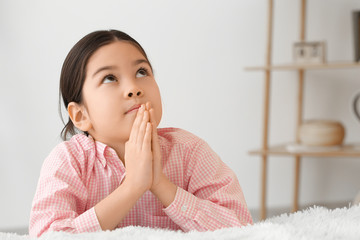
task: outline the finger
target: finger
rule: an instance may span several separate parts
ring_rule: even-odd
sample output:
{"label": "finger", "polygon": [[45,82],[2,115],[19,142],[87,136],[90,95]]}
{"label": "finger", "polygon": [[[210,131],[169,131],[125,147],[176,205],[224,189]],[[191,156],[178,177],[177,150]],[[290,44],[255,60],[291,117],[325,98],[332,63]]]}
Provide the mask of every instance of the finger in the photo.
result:
{"label": "finger", "polygon": [[157,132],[156,124],[155,119],[155,114],[154,109],[150,109],[149,114],[150,112],[150,121],[152,124],[152,146],[154,157],[154,159],[159,159],[161,156],[159,140]]}
{"label": "finger", "polygon": [[149,110],[150,116],[150,122],[151,122],[153,126],[152,130],[153,132],[153,137],[155,141],[157,138],[157,130],[156,125],[157,127],[155,120],[155,113],[153,108]]}
{"label": "finger", "polygon": [[132,127],[130,135],[129,140],[130,141],[136,142],[138,134],[140,124],[143,117],[144,108],[142,104],[138,111]]}
{"label": "finger", "polygon": [[142,147],[143,150],[151,150],[151,137],[152,127],[151,123],[147,122],[146,125],[146,129],[145,133],[144,140]]}
{"label": "finger", "polygon": [[146,111],[144,112],[142,122],[141,122],[138,134],[136,142],[140,149],[143,144],[144,134],[145,136],[147,124],[149,121],[149,115],[148,111],[144,110]]}
{"label": "finger", "polygon": [[161,157],[160,147],[159,140],[157,133],[157,129],[152,123],[152,148],[154,155],[155,158],[157,159]]}
{"label": "finger", "polygon": [[146,109],[149,110],[151,109],[151,104],[152,103],[148,102],[146,104]]}
{"label": "finger", "polygon": [[129,139],[129,141],[136,142],[137,140],[138,133],[141,122],[143,118],[144,108],[145,108],[142,104],[138,111],[132,127]]}
{"label": "finger", "polygon": [[150,115],[150,121],[153,125],[154,126],[156,127],[157,126],[155,118],[155,111],[152,107],[149,111]]}

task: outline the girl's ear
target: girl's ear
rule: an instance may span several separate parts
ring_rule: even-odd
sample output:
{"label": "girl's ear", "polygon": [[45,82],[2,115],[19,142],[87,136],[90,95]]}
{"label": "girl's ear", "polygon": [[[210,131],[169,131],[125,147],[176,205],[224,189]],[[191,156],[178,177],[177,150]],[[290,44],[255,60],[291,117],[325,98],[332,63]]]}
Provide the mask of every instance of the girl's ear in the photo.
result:
{"label": "girl's ear", "polygon": [[92,125],[88,114],[84,106],[74,102],[70,102],[68,105],[68,108],[67,108],[69,116],[75,126],[76,127],[84,132],[85,132],[89,131],[92,127]]}

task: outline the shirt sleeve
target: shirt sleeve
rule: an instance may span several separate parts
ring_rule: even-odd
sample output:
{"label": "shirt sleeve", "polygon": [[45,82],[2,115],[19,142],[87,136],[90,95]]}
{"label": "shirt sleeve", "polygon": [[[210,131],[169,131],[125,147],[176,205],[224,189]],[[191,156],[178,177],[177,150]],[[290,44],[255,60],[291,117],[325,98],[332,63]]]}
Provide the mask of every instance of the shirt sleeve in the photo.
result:
{"label": "shirt sleeve", "polygon": [[240,227],[253,223],[251,215],[248,209],[239,183],[236,176],[232,170],[223,163],[217,155],[205,142],[201,140],[190,155],[188,162],[187,172],[189,181],[187,189],[183,189],[178,187],[174,201],[168,207],[164,209],[165,213],[178,225],[185,231],[190,231],[194,230],[201,231],[211,231],[222,228],[231,227]]}
{"label": "shirt sleeve", "polygon": [[48,231],[64,231],[74,233],[98,231],[101,230],[94,208],[86,210],[86,205],[88,194],[87,189],[81,176],[81,165],[75,160],[77,156],[62,147],[56,147],[45,161],[42,168],[37,188],[33,202],[30,217],[29,232],[30,236],[34,236],[38,237]]}

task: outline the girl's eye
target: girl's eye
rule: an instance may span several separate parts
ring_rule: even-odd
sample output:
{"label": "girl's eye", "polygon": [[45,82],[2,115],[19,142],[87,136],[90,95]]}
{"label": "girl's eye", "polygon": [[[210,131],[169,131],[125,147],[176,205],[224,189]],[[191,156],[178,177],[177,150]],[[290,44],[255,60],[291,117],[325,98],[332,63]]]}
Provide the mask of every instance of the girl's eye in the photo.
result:
{"label": "girl's eye", "polygon": [[109,75],[105,76],[102,82],[103,83],[109,83],[117,81],[117,79],[112,75]]}
{"label": "girl's eye", "polygon": [[148,76],[148,72],[145,68],[141,68],[137,71],[136,76],[137,77],[143,77]]}

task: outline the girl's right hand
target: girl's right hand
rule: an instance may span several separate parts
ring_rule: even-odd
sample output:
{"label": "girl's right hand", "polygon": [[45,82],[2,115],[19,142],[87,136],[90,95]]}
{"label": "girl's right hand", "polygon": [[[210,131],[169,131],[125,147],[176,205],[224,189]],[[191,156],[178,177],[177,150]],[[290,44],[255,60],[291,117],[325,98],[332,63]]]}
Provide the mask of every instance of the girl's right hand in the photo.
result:
{"label": "girl's right hand", "polygon": [[139,191],[144,192],[150,189],[152,185],[152,178],[153,180],[152,171],[152,154],[151,147],[152,127],[150,122],[149,112],[145,109],[145,105],[142,105],[138,111],[133,125],[131,131],[129,139],[125,144],[125,157],[126,177],[124,183],[130,184],[134,188]]}

